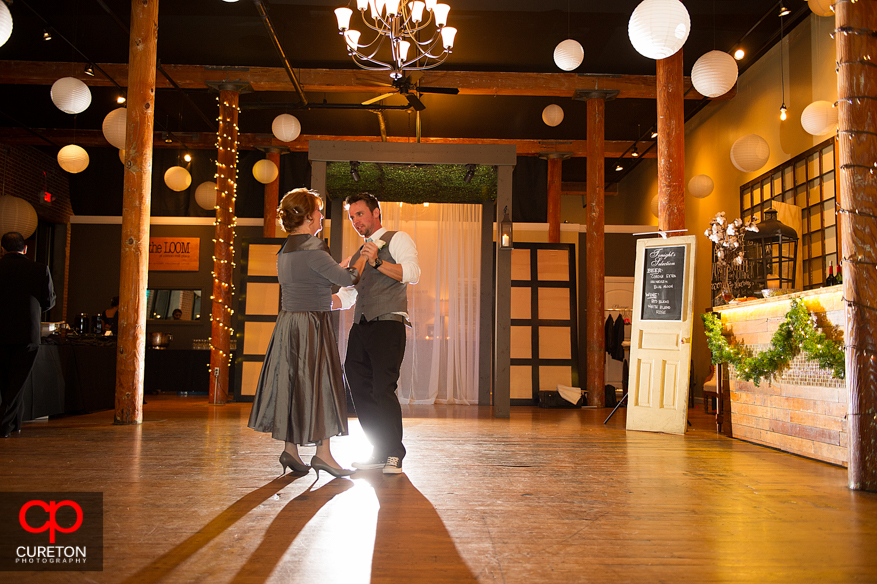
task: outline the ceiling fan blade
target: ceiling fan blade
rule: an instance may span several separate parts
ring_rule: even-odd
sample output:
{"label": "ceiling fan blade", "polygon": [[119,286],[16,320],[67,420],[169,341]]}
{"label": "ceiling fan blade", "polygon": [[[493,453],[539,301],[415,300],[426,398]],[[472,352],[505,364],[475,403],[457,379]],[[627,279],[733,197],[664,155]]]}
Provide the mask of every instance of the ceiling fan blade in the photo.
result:
{"label": "ceiling fan blade", "polygon": [[366,85],[378,86],[387,87],[393,87],[393,84],[381,82],[370,79],[360,78],[356,78],[356,83]]}
{"label": "ceiling fan blade", "polygon": [[395,92],[393,93],[388,93],[380,95],[362,102],[362,105],[370,105],[374,103],[378,102],[392,96],[397,95]]}
{"label": "ceiling fan blade", "polygon": [[460,92],[458,88],[434,87],[428,87],[418,86],[417,91],[421,93],[447,94],[452,95],[456,95]]}
{"label": "ceiling fan blade", "polygon": [[404,95],[408,101],[410,106],[416,111],[421,111],[425,109],[425,106],[419,98],[415,95],[411,93],[406,93]]}

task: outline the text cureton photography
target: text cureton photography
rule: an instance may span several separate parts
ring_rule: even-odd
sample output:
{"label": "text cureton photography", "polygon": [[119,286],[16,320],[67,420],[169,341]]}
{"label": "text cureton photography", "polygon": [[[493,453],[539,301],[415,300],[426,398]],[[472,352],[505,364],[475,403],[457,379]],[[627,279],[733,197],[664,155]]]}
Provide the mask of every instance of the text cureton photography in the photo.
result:
{"label": "text cureton photography", "polygon": [[0,570],[37,571],[55,570],[98,571],[103,570],[103,494],[98,492],[5,492],[0,495]]}

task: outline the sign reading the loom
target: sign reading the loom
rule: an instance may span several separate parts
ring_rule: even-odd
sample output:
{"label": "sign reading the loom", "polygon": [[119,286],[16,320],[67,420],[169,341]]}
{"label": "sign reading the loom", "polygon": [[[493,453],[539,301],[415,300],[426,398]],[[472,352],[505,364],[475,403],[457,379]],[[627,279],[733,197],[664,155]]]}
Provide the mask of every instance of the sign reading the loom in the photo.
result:
{"label": "sign reading the loom", "polygon": [[151,237],[149,247],[149,271],[199,271],[199,248],[200,238],[183,238]]}
{"label": "sign reading the loom", "polygon": [[682,295],[684,283],[685,255],[686,251],[685,246],[647,247],[643,265],[642,280],[643,284],[641,320],[663,320],[678,321],[682,319]]}

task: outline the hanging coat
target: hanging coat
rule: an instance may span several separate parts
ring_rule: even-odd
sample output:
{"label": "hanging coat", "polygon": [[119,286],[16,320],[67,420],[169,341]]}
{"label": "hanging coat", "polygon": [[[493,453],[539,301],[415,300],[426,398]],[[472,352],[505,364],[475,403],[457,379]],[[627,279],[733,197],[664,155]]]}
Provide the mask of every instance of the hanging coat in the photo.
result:
{"label": "hanging coat", "polygon": [[615,330],[614,321],[612,315],[610,314],[606,321],[604,329],[605,343],[605,351],[612,357],[615,345]]}
{"label": "hanging coat", "polygon": [[625,325],[623,315],[620,313],[614,323],[614,330],[613,337],[614,339],[613,350],[610,354],[613,359],[621,361],[625,358],[623,343],[625,339]]}

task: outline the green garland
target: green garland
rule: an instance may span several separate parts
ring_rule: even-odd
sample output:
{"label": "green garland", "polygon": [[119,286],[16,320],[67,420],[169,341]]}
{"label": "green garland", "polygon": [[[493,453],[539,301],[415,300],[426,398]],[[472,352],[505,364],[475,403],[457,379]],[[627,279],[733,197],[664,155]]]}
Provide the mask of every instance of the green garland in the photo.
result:
{"label": "green garland", "polygon": [[708,345],[712,354],[712,363],[717,364],[726,362],[734,366],[738,377],[747,381],[753,381],[757,387],[763,378],[771,378],[802,350],[809,360],[816,361],[820,368],[831,370],[834,378],[843,379],[845,375],[845,363],[842,343],[829,339],[815,327],[815,316],[811,316],[804,303],[797,298],[791,301],[791,308],[773,336],[768,349],[755,355],[739,346],[730,346],[727,340],[722,333],[722,325],[720,316],[714,313],[702,314]]}

